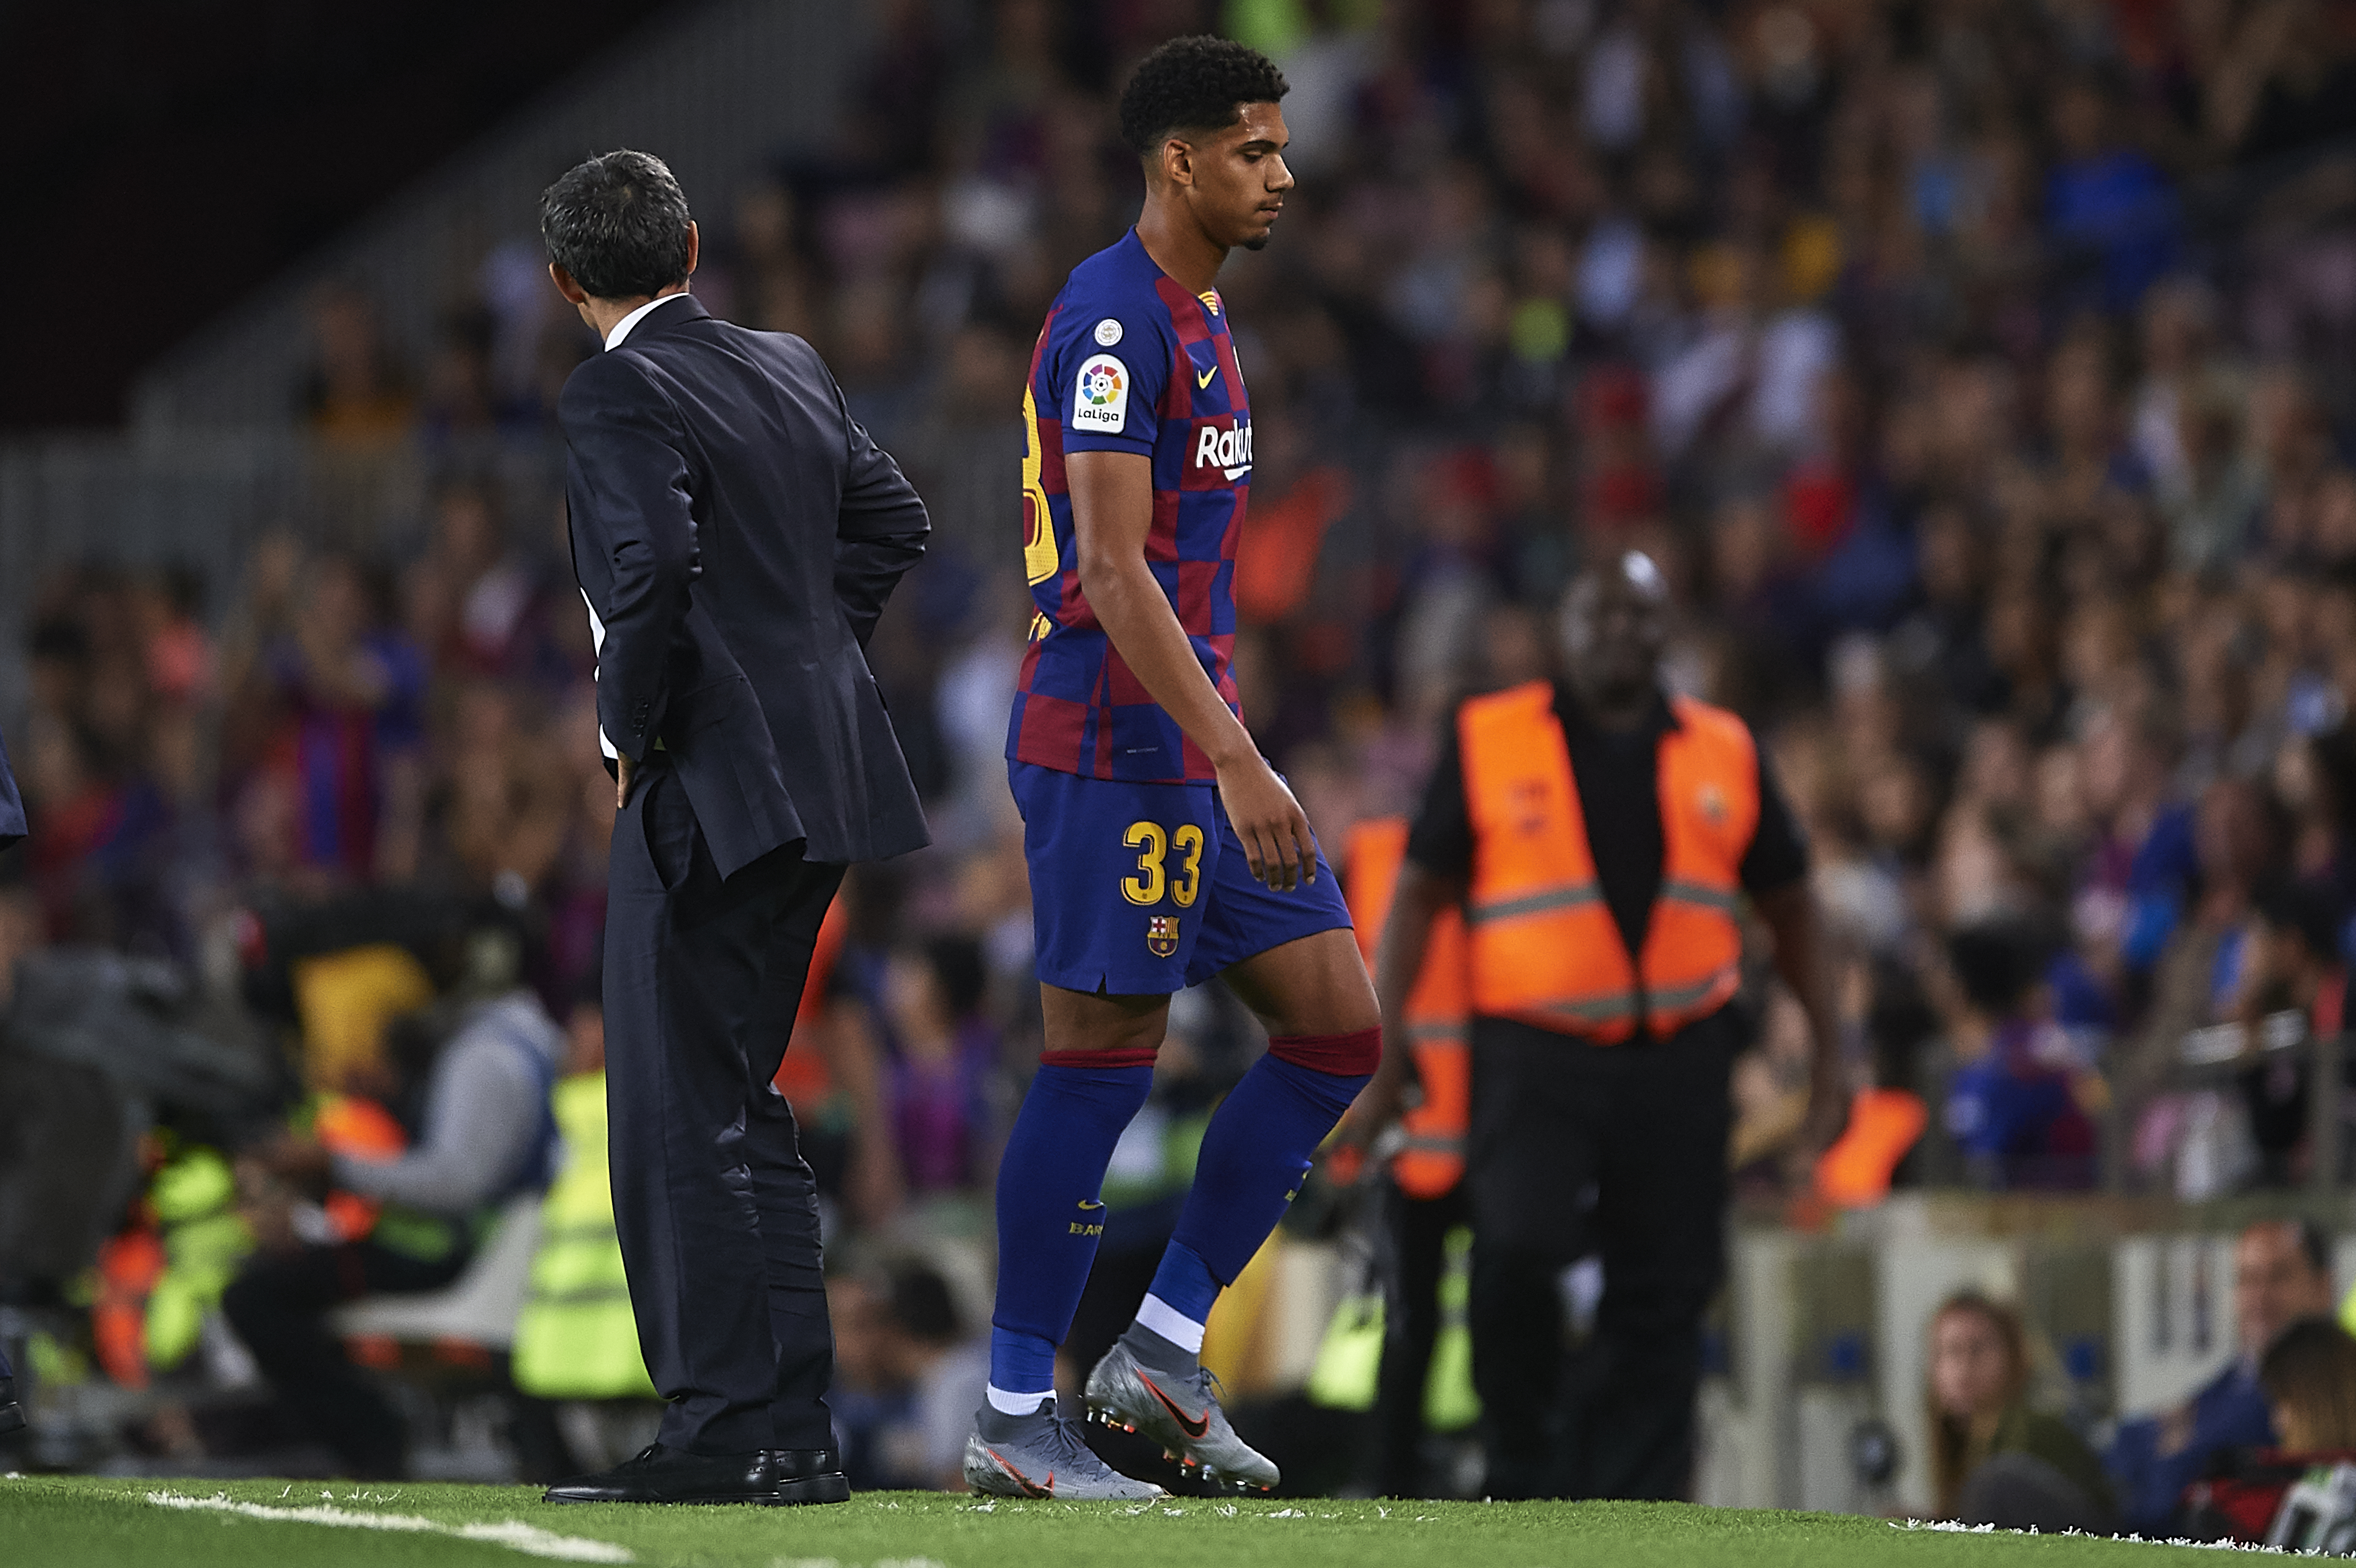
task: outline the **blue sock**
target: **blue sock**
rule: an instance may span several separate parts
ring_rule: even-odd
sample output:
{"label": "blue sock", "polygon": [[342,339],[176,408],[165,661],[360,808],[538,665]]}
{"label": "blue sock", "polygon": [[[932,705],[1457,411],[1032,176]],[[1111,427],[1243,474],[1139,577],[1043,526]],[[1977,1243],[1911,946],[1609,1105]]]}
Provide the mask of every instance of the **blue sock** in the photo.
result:
{"label": "blue sock", "polygon": [[991,1388],[1010,1395],[1053,1391],[1055,1352],[1068,1331],[1098,1246],[1104,1215],[1099,1191],[1115,1144],[1151,1092],[1151,1065],[1072,1066],[1059,1061],[1043,1065],[1030,1085],[1001,1160],[996,1195],[999,1272],[991,1338]]}
{"label": "blue sock", "polygon": [[[1219,1291],[1237,1277],[1276,1226],[1298,1191],[1316,1149],[1372,1075],[1341,1076],[1308,1068],[1265,1054],[1216,1110],[1205,1134],[1194,1183],[1139,1321],[1188,1349],[1200,1349],[1200,1330]],[[1194,1328],[1192,1346],[1172,1331],[1170,1319],[1151,1311],[1155,1301]]]}

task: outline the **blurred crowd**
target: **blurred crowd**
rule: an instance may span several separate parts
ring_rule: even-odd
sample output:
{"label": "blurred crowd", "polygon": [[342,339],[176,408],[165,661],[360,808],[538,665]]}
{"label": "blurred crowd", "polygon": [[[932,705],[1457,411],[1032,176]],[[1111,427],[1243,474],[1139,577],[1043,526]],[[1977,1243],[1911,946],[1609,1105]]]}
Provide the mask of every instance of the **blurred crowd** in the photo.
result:
{"label": "blurred crowd", "polygon": [[[1356,820],[1410,809],[1454,698],[1547,671],[1558,596],[1583,561],[1642,547],[1670,575],[1682,609],[1676,679],[1757,725],[1811,838],[1818,890],[1841,938],[1844,1024],[1857,1080],[1921,1096],[1933,1129],[1901,1180],[2215,1194],[2313,1174],[2307,1040],[2340,1031],[2356,853],[2356,14],[2323,0],[1932,0],[1857,6],[1790,0],[1143,0],[1100,5],[895,0],[825,147],[795,154],[742,191],[693,190],[705,241],[694,292],[719,316],[809,337],[930,506],[935,533],[869,651],[934,821],[935,848],[854,876],[786,1079],[847,1245],[845,1374],[898,1412],[971,1408],[926,1390],[980,1316],[980,1266],[912,1274],[901,1242],[960,1258],[1038,1041],[1020,827],[1003,782],[1003,728],[1029,613],[1018,557],[1019,394],[1032,338],[1070,267],[1122,233],[1140,193],[1110,104],[1128,63],[1174,31],[1225,30],[1280,61],[1298,186],[1271,245],[1222,273],[1264,457],[1238,561],[1236,669],[1248,720],[1332,847]],[[594,342],[548,285],[526,213],[459,277],[433,343],[392,343],[364,292],[330,285],[315,298],[313,362],[289,409],[338,464],[402,464],[426,476],[417,516],[373,533],[327,521],[267,538],[231,582],[89,564],[44,585],[31,622],[29,722],[9,736],[34,821],[0,930],[15,950],[101,947],[220,978],[253,965],[258,914],[402,890],[501,912],[525,982],[562,1019],[595,968],[612,802],[594,736],[591,638],[565,553],[554,394]],[[1249,1022],[1212,993],[1176,1012],[1153,1106],[1123,1146],[1102,1273],[1159,1250],[1205,1110],[1250,1058]],[[1745,1194],[1790,1194],[1806,1035],[1789,999],[1761,992],[1759,1046],[1738,1073]],[[935,1476],[944,1449],[906,1434],[879,1444]]]}

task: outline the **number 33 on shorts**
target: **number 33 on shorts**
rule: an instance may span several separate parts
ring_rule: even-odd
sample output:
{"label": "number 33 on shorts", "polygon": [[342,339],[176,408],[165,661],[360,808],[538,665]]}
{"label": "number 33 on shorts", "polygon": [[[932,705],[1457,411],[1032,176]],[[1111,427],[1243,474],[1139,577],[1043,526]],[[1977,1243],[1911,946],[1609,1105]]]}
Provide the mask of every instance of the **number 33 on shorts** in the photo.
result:
{"label": "number 33 on shorts", "polygon": [[[1166,894],[1179,908],[1192,908],[1200,893],[1200,864],[1205,840],[1202,828],[1193,823],[1181,824],[1173,832],[1155,822],[1140,820],[1130,824],[1123,833],[1123,843],[1137,853],[1137,874],[1120,881],[1122,896],[1132,905],[1147,907],[1161,904]],[[1175,860],[1174,873],[1169,866]]]}

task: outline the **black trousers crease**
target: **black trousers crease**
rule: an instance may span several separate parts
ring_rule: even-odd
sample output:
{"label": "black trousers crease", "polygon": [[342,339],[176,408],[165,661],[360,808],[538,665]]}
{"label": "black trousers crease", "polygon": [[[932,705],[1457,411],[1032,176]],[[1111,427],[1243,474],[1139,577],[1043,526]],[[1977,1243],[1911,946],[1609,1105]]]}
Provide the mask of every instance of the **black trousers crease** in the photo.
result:
{"label": "black trousers crease", "polygon": [[612,843],[604,981],[611,1163],[616,1219],[643,1353],[656,1387],[669,1402],[659,1437],[666,1445],[710,1455],[833,1446],[826,1396],[834,1348],[823,1283],[815,1179],[798,1150],[793,1112],[770,1085],[787,1048],[820,924],[845,867],[803,861],[797,842],[721,880],[679,779],[658,752],[617,819]]}

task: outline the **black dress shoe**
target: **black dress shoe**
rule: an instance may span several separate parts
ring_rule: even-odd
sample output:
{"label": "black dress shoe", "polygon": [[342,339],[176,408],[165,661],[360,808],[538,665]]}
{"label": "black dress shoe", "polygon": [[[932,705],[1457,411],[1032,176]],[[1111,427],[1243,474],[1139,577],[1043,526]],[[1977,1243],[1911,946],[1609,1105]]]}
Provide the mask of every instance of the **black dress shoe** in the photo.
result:
{"label": "black dress shoe", "polygon": [[842,1503],[850,1500],[851,1487],[836,1450],[767,1450],[776,1482],[776,1500],[785,1505]]}
{"label": "black dress shoe", "polygon": [[655,1444],[605,1472],[569,1479],[547,1489],[543,1500],[555,1503],[643,1503],[776,1505],[780,1499],[769,1453],[763,1451],[709,1456]]}

